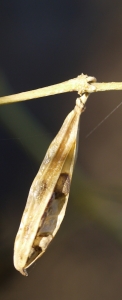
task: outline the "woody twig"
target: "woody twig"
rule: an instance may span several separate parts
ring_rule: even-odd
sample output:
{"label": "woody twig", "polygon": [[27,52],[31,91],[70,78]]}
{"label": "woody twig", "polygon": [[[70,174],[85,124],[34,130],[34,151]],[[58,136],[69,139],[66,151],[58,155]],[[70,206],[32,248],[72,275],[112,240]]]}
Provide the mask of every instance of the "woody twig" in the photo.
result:
{"label": "woody twig", "polygon": [[97,83],[95,78],[87,75],[82,74],[77,77],[61,83],[46,87],[41,88],[34,90],[24,92],[12,95],[0,97],[0,105],[12,103],[17,102],[34,99],[43,97],[62,93],[71,92],[75,91],[80,95],[85,92],[90,93],[103,91],[116,90],[122,90],[122,82],[101,83]]}

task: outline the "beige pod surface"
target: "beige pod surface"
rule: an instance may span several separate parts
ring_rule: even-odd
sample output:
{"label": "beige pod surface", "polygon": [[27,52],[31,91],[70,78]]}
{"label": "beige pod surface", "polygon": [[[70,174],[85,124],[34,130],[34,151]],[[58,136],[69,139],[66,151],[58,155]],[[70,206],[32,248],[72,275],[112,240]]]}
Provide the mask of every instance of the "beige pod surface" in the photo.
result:
{"label": "beige pod surface", "polygon": [[[70,186],[74,164],[76,151],[77,135],[80,115],[83,109],[84,104],[89,96],[84,94],[82,97],[76,100],[76,105],[73,111],[70,112],[66,118],[60,130],[50,145],[38,172],[31,186],[25,208],[14,244],[14,267],[24,275],[28,275],[26,269],[43,254],[59,228],[64,217],[70,190]],[[80,101],[83,99],[84,103]]]}

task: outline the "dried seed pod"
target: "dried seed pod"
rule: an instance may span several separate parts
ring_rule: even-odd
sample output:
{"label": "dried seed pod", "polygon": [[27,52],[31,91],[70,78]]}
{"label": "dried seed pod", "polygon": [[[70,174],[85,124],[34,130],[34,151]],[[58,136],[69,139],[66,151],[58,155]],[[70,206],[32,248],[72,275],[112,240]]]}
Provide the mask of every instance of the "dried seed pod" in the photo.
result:
{"label": "dried seed pod", "polygon": [[74,164],[76,148],[79,120],[81,112],[83,111],[84,105],[87,99],[88,95],[84,94],[76,100],[76,105],[73,111],[69,113],[56,137],[54,139],[49,147],[39,170],[31,186],[26,205],[15,241],[14,248],[14,267],[24,275],[28,275],[26,269],[42,255],[57,232],[64,217],[70,190],[70,186]]}

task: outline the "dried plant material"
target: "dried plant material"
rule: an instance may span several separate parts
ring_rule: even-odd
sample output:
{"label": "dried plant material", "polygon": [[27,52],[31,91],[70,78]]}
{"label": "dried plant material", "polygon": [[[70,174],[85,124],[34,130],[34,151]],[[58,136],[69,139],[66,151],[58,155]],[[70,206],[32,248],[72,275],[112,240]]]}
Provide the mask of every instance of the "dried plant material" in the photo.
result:
{"label": "dried plant material", "polygon": [[76,152],[78,129],[80,115],[84,108],[84,105],[88,97],[88,94],[84,94],[78,99],[77,97],[75,109],[69,113],[57,135],[50,145],[40,168],[31,186],[26,205],[15,241],[14,250],[14,267],[24,275],[28,275],[26,269],[43,254],[57,232],[64,217],[69,195],[70,187]]}
{"label": "dried plant material", "polygon": [[52,95],[57,94],[68,92],[76,91],[80,95],[84,93],[92,93],[96,91],[96,87],[93,83],[97,82],[96,81],[96,78],[94,77],[82,74],[75,78],[68,80],[64,82],[60,83],[50,86],[41,88],[34,90],[24,92],[12,95],[0,97],[0,105],[5,104],[22,101],[38,98]]}

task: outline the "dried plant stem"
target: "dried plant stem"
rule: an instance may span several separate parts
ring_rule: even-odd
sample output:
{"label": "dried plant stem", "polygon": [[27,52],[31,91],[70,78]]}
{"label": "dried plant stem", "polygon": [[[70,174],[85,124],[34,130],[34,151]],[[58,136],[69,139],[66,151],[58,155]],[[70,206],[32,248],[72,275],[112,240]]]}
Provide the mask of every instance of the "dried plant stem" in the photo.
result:
{"label": "dried plant stem", "polygon": [[122,82],[117,82],[103,83],[105,82],[101,83],[96,83],[96,82],[91,85],[94,85],[96,88],[96,92],[106,91],[115,90],[122,90]]}
{"label": "dried plant stem", "polygon": [[8,104],[10,103],[23,101],[52,95],[57,94],[75,91],[79,93],[80,94],[84,92],[88,92],[89,93],[102,91],[115,90],[122,90],[122,82],[101,83],[99,83],[95,82],[95,78],[93,77],[89,77],[86,75],[82,74],[77,77],[73,79],[61,83],[46,87],[37,89],[12,95],[1,97],[0,98],[0,105],[4,104]]}

